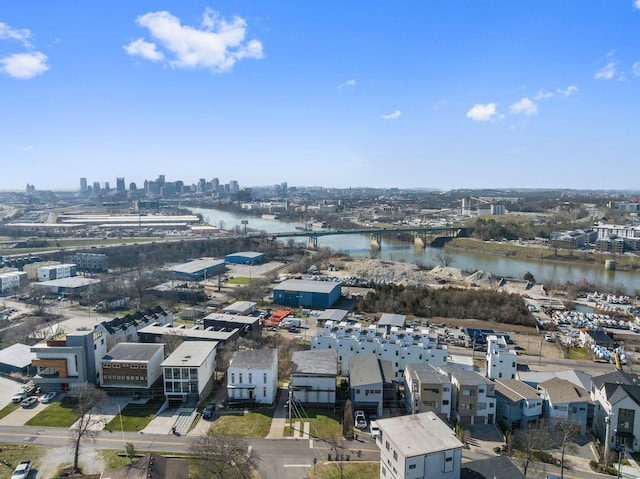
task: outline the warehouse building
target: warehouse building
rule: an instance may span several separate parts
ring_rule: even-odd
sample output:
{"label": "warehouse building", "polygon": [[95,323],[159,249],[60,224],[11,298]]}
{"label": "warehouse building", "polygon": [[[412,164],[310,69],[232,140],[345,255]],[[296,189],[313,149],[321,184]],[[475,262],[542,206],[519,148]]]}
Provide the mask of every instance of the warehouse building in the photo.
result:
{"label": "warehouse building", "polygon": [[287,280],[275,287],[273,293],[274,303],[296,307],[306,307],[326,309],[331,307],[341,296],[341,282],[302,280]]}
{"label": "warehouse building", "polygon": [[238,252],[230,254],[225,256],[225,262],[233,264],[241,264],[252,265],[261,264],[265,262],[265,253],[246,251],[244,252]]}
{"label": "warehouse building", "polygon": [[216,276],[223,273],[226,269],[224,260],[211,258],[203,258],[194,260],[169,268],[175,279],[189,281],[199,281]]}

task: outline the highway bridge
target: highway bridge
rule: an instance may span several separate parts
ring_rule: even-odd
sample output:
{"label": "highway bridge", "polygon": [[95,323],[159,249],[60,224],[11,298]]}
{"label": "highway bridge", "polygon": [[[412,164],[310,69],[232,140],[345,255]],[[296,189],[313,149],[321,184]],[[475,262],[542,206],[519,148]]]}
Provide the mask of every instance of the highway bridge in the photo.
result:
{"label": "highway bridge", "polygon": [[432,226],[427,227],[419,226],[403,226],[401,227],[375,228],[365,228],[345,230],[337,230],[329,229],[297,231],[293,232],[271,233],[268,235],[271,239],[305,237],[309,238],[309,246],[314,248],[317,247],[318,238],[322,236],[341,235],[366,234],[371,235],[372,246],[380,247],[383,236],[396,235],[406,233],[413,234],[415,243],[424,245],[432,244],[435,238],[445,238],[449,239],[455,237],[466,236],[466,228],[458,226],[440,226],[436,227]]}

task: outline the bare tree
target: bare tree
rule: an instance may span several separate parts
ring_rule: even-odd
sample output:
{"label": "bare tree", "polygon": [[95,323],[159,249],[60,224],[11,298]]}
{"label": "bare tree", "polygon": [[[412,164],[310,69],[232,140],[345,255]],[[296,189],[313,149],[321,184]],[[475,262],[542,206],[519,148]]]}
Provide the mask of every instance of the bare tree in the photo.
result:
{"label": "bare tree", "polygon": [[542,420],[537,423],[532,425],[526,429],[519,429],[514,432],[512,437],[513,447],[515,449],[514,458],[522,467],[524,476],[526,479],[528,468],[540,462],[539,452],[550,448],[554,443],[554,436],[549,430],[547,424]]}
{"label": "bare tree", "polygon": [[74,409],[79,418],[75,425],[71,430],[71,441],[74,448],[74,459],[72,469],[73,473],[78,471],[78,465],[81,440],[86,437],[90,437],[92,433],[91,427],[95,422],[93,415],[93,408],[107,396],[103,391],[88,383],[82,383],[73,388],[71,394],[76,403]]}
{"label": "bare tree", "polygon": [[257,467],[259,457],[248,445],[247,441],[243,438],[226,436],[214,436],[210,431],[207,435],[198,437],[190,446],[190,451],[194,456],[198,473],[196,477],[202,478],[229,479],[240,479],[251,477],[251,471]]}
{"label": "bare tree", "polygon": [[579,426],[577,424],[570,422],[559,422],[555,425],[557,441],[561,448],[561,458],[560,462],[561,472],[560,477],[563,479],[564,478],[565,456],[565,448],[571,445],[568,444],[573,437],[579,434],[580,430]]}

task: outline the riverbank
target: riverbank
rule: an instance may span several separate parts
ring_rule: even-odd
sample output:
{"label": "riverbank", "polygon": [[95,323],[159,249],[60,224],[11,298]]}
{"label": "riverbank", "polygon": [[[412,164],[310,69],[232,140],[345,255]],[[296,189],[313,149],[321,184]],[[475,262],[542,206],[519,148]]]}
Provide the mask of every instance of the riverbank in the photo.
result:
{"label": "riverbank", "polygon": [[640,256],[628,254],[609,254],[586,251],[568,250],[545,247],[532,246],[503,241],[485,241],[469,238],[455,238],[445,245],[445,250],[469,252],[508,257],[516,259],[590,266],[600,266],[604,268],[605,261],[612,259],[616,261],[616,269],[622,271],[640,271]]}

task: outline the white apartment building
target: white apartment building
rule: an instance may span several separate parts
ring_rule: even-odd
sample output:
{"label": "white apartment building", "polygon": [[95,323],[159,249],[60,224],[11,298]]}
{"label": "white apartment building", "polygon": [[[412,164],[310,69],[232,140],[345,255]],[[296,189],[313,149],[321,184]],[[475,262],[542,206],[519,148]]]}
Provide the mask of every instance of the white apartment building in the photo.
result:
{"label": "white apartment building", "polygon": [[251,401],[262,404],[273,404],[276,397],[278,381],[278,354],[277,349],[263,349],[261,350],[252,350],[236,351],[231,358],[227,372],[227,392],[230,402],[237,401]]}
{"label": "white apartment building", "polygon": [[15,290],[24,285],[28,284],[28,273],[21,271],[15,271],[17,272],[12,272],[0,274],[0,292],[10,291]]}
{"label": "white apartment building", "polygon": [[39,267],[37,271],[38,281],[47,281],[75,276],[76,266],[77,265],[69,263],[70,264],[62,264],[45,266]]}
{"label": "white apartment building", "polygon": [[186,401],[189,396],[200,399],[206,395],[211,387],[215,366],[216,351],[218,343],[214,341],[185,341],[176,348],[174,352],[165,359],[162,363],[165,396],[171,405],[178,405]]}
{"label": "white apartment building", "polygon": [[391,363],[395,379],[403,376],[406,364],[413,363],[428,363],[437,367],[447,365],[448,351],[446,345],[438,345],[438,336],[425,329],[391,327],[388,331],[375,325],[364,325],[360,323],[342,322],[338,323],[328,319],[324,325],[324,329],[311,338],[311,349],[333,349],[337,351],[338,357],[338,374],[349,375],[349,360],[356,355],[376,354],[377,358]]}
{"label": "white apartment building", "polygon": [[517,365],[517,354],[514,350],[510,350],[504,337],[493,335],[488,335],[487,340],[486,367],[486,376],[490,379],[516,379]]}
{"label": "white apartment building", "polygon": [[377,420],[382,434],[375,439],[380,451],[380,479],[459,479],[461,474],[462,449],[463,445],[456,437],[452,429],[432,412],[423,413]]}

